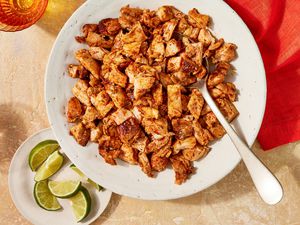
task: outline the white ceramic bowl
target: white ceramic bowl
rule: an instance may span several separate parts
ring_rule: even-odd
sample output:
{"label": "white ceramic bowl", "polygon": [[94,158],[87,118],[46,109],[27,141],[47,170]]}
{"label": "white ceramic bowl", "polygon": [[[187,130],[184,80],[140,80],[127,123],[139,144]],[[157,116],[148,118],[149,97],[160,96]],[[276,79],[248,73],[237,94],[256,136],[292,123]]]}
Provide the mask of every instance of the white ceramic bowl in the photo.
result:
{"label": "white ceramic bowl", "polygon": [[238,47],[238,57],[233,63],[238,73],[232,77],[240,93],[236,106],[241,114],[234,123],[234,127],[245,139],[249,145],[253,144],[259,130],[264,113],[266,98],[266,85],[264,69],[260,53],[251,33],[238,15],[224,1],[200,0],[167,0],[153,1],[131,0],[114,0],[108,1],[90,0],[81,6],[70,18],[64,26],[58,36],[52,50],[47,67],[45,85],[45,98],[49,120],[54,133],[65,152],[71,160],[77,166],[92,179],[114,192],[119,194],[137,198],[156,200],[180,198],[200,191],[212,185],[228,174],[240,162],[240,157],[227,135],[212,145],[212,151],[202,160],[194,164],[198,171],[186,183],[179,185],[174,185],[174,173],[170,168],[161,173],[155,178],[149,178],[142,172],[138,166],[131,166],[120,161],[119,165],[113,166],[106,164],[98,154],[97,144],[88,144],[86,148],[79,146],[69,134],[69,125],[65,117],[65,109],[68,99],[72,96],[71,89],[76,81],[68,76],[66,69],[68,64],[76,62],[74,58],[74,51],[84,47],[74,41],[74,36],[79,35],[81,27],[87,23],[96,23],[103,18],[112,17],[117,17],[121,7],[128,4],[137,7],[155,9],[163,5],[172,5],[186,13],[193,7],[197,8],[202,13],[210,15],[213,20],[213,32],[219,37],[223,37],[225,41],[235,43]]}

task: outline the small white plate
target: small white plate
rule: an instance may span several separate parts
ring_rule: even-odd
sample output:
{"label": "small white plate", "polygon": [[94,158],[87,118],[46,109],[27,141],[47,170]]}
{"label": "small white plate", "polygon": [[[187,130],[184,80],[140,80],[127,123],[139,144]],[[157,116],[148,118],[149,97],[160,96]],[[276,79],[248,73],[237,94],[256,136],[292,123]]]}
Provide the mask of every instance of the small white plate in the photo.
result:
{"label": "small white plate", "polygon": [[100,19],[118,17],[120,8],[128,4],[134,7],[156,9],[163,5],[172,5],[186,13],[193,8],[197,8],[202,13],[211,16],[213,23],[211,27],[216,37],[223,38],[227,42],[235,43],[238,47],[237,51],[238,57],[232,63],[236,70],[237,74],[227,78],[234,79],[234,83],[239,91],[238,100],[235,104],[240,114],[233,124],[238,133],[245,139],[250,147],[253,143],[259,130],[264,114],[266,98],[266,84],[264,66],[256,43],[248,28],[237,14],[224,1],[218,0],[162,0],[158,1],[150,0],[89,0],[84,3],[70,18],[64,26],[58,36],[52,49],[48,62],[45,79],[45,100],[49,120],[54,133],[65,152],[75,165],[92,179],[115,193],[137,198],[153,200],[162,200],[179,198],[193,194],[204,189],[217,182],[229,173],[239,162],[241,158],[230,139],[227,135],[213,144],[211,152],[203,160],[193,163],[197,170],[195,174],[182,185],[174,185],[174,171],[170,169],[160,172],[156,178],[149,178],[142,172],[139,166],[133,166],[119,161],[117,166],[108,165],[99,155],[97,143],[90,143],[85,147],[80,146],[69,133],[69,129],[72,125],[67,122],[65,114],[65,108],[69,99],[72,95],[71,90],[77,80],[68,77],[67,68],[68,64],[78,63],[74,57],[74,52],[78,49],[88,47],[74,41],[74,37],[80,34],[81,27],[87,23],[98,23]]}
{"label": "small white plate", "polygon": [[[30,170],[28,163],[28,156],[32,148],[41,141],[48,139],[55,139],[51,129],[49,128],[40,131],[27,139],[19,148],[16,152],[11,162],[8,178],[9,184],[9,188],[11,196],[15,205],[21,214],[29,221],[36,225],[47,225],[51,224],[60,225],[80,225],[78,224],[86,225],[91,223],[98,218],[107,206],[110,200],[112,192],[108,190],[98,191],[89,184],[82,180],[83,184],[88,190],[91,196],[92,202],[91,211],[87,218],[84,219],[83,222],[77,223],[73,214],[70,203],[68,199],[58,199],[63,208],[62,210],[56,211],[47,211],[39,207],[35,201],[33,194],[34,183],[34,177],[35,173]],[[50,179],[57,180],[81,180],[78,174],[68,167],[71,163],[65,155],[64,160],[65,158],[64,166]]]}

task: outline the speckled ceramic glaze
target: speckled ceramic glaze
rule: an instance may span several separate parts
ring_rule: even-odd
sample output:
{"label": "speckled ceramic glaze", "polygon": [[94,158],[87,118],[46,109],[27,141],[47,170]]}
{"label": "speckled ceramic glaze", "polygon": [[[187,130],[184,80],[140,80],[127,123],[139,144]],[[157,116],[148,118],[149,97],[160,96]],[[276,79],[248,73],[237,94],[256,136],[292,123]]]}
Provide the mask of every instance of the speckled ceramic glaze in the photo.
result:
{"label": "speckled ceramic glaze", "polygon": [[174,173],[172,169],[168,169],[158,174],[156,178],[149,178],[142,172],[138,166],[132,166],[119,161],[117,166],[107,165],[98,154],[98,145],[90,143],[85,147],[80,147],[69,134],[69,125],[65,117],[65,109],[68,99],[72,96],[71,89],[76,81],[68,76],[66,69],[68,64],[76,62],[74,58],[74,50],[86,47],[74,41],[74,36],[79,35],[81,26],[87,23],[96,23],[101,19],[109,17],[117,17],[121,7],[127,4],[137,7],[155,9],[164,4],[173,5],[186,13],[193,7],[197,8],[200,12],[211,16],[213,21],[212,29],[217,37],[223,37],[226,42],[234,42],[237,46],[238,58],[232,63],[236,70],[236,74],[229,76],[229,80],[233,80],[239,91],[239,96],[236,105],[240,113],[239,117],[233,123],[235,128],[248,144],[252,145],[258,133],[264,113],[266,98],[266,85],[264,68],[258,48],[249,30],[237,14],[223,1],[199,0],[168,0],[154,1],[114,0],[108,1],[90,0],[81,6],[71,17],[64,26],[58,36],[52,50],[46,71],[45,90],[45,98],[49,120],[54,133],[63,149],[70,159],[74,163],[91,178],[116,193],[136,198],[156,200],[178,198],[196,193],[212,185],[228,174],[240,162],[240,157],[227,135],[212,145],[212,151],[203,160],[193,163],[198,170],[187,182],[181,185],[174,185]]}

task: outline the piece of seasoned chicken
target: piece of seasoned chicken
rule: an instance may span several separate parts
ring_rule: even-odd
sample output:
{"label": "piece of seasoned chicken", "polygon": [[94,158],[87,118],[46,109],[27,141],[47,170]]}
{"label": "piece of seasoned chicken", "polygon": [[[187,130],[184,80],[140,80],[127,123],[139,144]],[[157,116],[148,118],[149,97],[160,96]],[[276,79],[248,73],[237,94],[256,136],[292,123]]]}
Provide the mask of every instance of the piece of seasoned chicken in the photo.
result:
{"label": "piece of seasoned chicken", "polygon": [[198,41],[203,44],[204,47],[207,47],[214,43],[215,43],[216,40],[215,39],[209,30],[205,28],[204,28],[200,30],[198,37]]}
{"label": "piece of seasoned chicken", "polygon": [[181,85],[175,84],[177,85],[168,85],[167,87],[168,105],[168,115],[170,119],[174,118],[175,117],[180,117],[182,112],[181,97],[181,89],[182,89]]}
{"label": "piece of seasoned chicken", "polygon": [[111,35],[114,36],[118,34],[121,29],[121,28],[120,24],[117,18],[107,18],[102,20],[101,20],[98,25],[98,32],[101,34],[107,35]]}
{"label": "piece of seasoned chicken", "polygon": [[181,51],[182,45],[181,47],[181,42],[176,40],[177,39],[172,39],[168,41],[166,45],[166,50],[165,55],[166,57],[170,57],[175,55]]}
{"label": "piece of seasoned chicken", "polygon": [[69,99],[67,107],[67,113],[66,111],[67,117],[67,121],[72,123],[74,122],[82,116],[84,112],[83,108],[80,102],[76,97],[73,97]]}
{"label": "piece of seasoned chicken", "polygon": [[142,117],[148,119],[158,119],[159,115],[159,113],[158,109],[152,108],[154,107],[150,107],[140,106],[142,107],[138,107],[139,112],[140,112]]}
{"label": "piece of seasoned chicken", "polygon": [[184,139],[188,137],[193,136],[193,128],[192,124],[193,118],[191,115],[187,115],[182,118],[180,118],[172,119],[172,126],[174,133],[175,131],[176,138],[180,139]]}
{"label": "piece of seasoned chicken", "polygon": [[174,16],[172,8],[169,6],[163,6],[159,7],[156,11],[156,14],[160,20],[160,21],[165,22],[166,22],[172,19],[173,17],[174,19]]}
{"label": "piece of seasoned chicken", "polygon": [[141,152],[144,152],[149,142],[149,140],[146,135],[145,135],[143,131],[140,131],[140,132],[138,136],[131,145],[131,147],[135,148],[136,149]]}
{"label": "piece of seasoned chicken", "polygon": [[183,58],[180,56],[174,56],[176,57],[172,57],[168,59],[167,67],[167,71],[170,73],[179,71],[181,69],[183,61]]}
{"label": "piece of seasoned chicken", "polygon": [[204,100],[202,96],[202,95],[199,90],[193,89],[192,92],[190,99],[187,106],[188,108],[188,109],[195,119],[199,119],[204,104]]}
{"label": "piece of seasoned chicken", "polygon": [[189,86],[189,85],[194,83],[198,80],[197,79],[194,75],[190,75],[190,73],[187,73],[182,71],[179,71],[175,72],[171,74],[171,78],[174,83],[175,84],[179,84],[183,86]]}
{"label": "piece of seasoned chicken", "polygon": [[126,94],[124,90],[120,86],[111,84],[106,84],[105,86],[105,90],[112,100],[114,104],[117,108],[121,108],[125,106],[128,102]]}
{"label": "piece of seasoned chicken", "polygon": [[92,104],[94,105],[97,110],[99,114],[99,118],[104,118],[110,110],[114,107],[114,103],[111,100],[107,93],[103,90],[96,95],[97,96],[92,96],[91,99]]}
{"label": "piece of seasoned chicken", "polygon": [[70,64],[68,67],[68,72],[70,77],[74,78],[87,79],[89,76],[89,71],[86,69],[81,65]]}
{"label": "piece of seasoned chicken", "polygon": [[233,103],[226,98],[219,98],[215,100],[218,106],[222,113],[228,121],[229,122],[233,121],[238,115],[239,113],[237,109],[236,108]]}
{"label": "piece of seasoned chicken", "polygon": [[191,161],[188,160],[184,158],[182,154],[179,154],[172,156],[170,159],[172,166],[172,167],[175,172],[175,183],[179,185],[186,181],[188,179],[189,175],[193,173],[194,169],[193,165],[192,165]]}
{"label": "piece of seasoned chicken", "polygon": [[163,31],[163,37],[165,41],[169,41],[172,37],[174,31],[178,23],[178,20],[176,19],[172,19],[169,21],[164,23],[162,27]]}
{"label": "piece of seasoned chicken", "polygon": [[209,25],[209,21],[210,19],[208,15],[200,14],[197,9],[194,8],[188,12],[188,19],[190,23],[199,28],[205,28]]}
{"label": "piece of seasoned chicken", "polygon": [[204,157],[208,154],[209,150],[210,149],[206,146],[203,146],[197,145],[193,148],[187,149],[182,150],[182,154],[184,158],[190,161],[196,161]]}
{"label": "piece of seasoned chicken", "polygon": [[145,152],[139,152],[138,157],[138,162],[143,172],[149,177],[153,177],[151,165],[147,156]]}
{"label": "piece of seasoned chicken", "polygon": [[107,48],[108,49],[112,47],[114,43],[114,37],[109,35],[99,34],[95,32],[89,32],[87,37],[86,38],[86,43],[90,46]]}
{"label": "piece of seasoned chicken", "polygon": [[[234,84],[230,82],[224,82],[226,83],[221,83],[217,85],[216,85],[214,89],[216,89],[220,90],[222,94],[219,96],[217,97],[226,97],[232,102],[236,101],[237,97],[237,92],[236,88]],[[224,95],[224,96],[222,95],[223,93]]]}
{"label": "piece of seasoned chicken", "polygon": [[136,165],[138,164],[138,151],[130,146],[131,145],[123,144],[121,148],[122,153],[119,156],[120,159],[129,163],[129,164]]}
{"label": "piece of seasoned chicken", "polygon": [[141,22],[137,22],[131,30],[127,34],[123,35],[121,40],[125,43],[128,44],[128,43],[139,42],[141,43],[147,40],[147,36],[146,36],[142,27],[140,23]]}
{"label": "piece of seasoned chicken", "polygon": [[140,20],[143,13],[143,10],[138,8],[132,8],[128,5],[126,6],[121,8],[120,11],[120,15],[118,19],[118,20],[120,24],[123,29],[130,29]]}
{"label": "piece of seasoned chicken", "polygon": [[100,116],[97,110],[94,106],[88,106],[85,111],[84,115],[82,116],[82,120],[83,124],[87,125],[88,124],[91,122],[95,121],[96,119],[100,119]]}
{"label": "piece of seasoned chicken", "polygon": [[79,123],[70,128],[70,134],[74,137],[78,144],[83,145],[81,146],[86,146],[87,142],[88,143],[90,136],[90,130],[85,128],[86,127],[82,124],[84,123],[79,122]]}
{"label": "piece of seasoned chicken", "polygon": [[141,131],[138,120],[136,119],[137,118],[131,117],[125,121],[117,127],[117,132],[118,130],[119,137],[123,143],[130,143],[134,142],[135,139],[138,138],[139,134]]}
{"label": "piece of seasoned chicken", "polygon": [[97,143],[99,139],[103,134],[103,124],[98,124],[98,126],[94,128],[91,128],[90,139],[90,141],[95,142]]}
{"label": "piece of seasoned chicken", "polygon": [[102,61],[104,57],[104,55],[109,53],[109,51],[104,48],[100,47],[90,47],[89,50],[89,52],[92,57],[93,58],[97,60]]}
{"label": "piece of seasoned chicken", "polygon": [[181,55],[183,60],[182,61],[182,66],[181,68],[182,72],[187,73],[191,73],[195,75],[195,74],[199,73],[201,66],[196,64],[192,59],[190,59],[186,53],[182,53]]}
{"label": "piece of seasoned chicken", "polygon": [[105,134],[98,139],[99,148],[111,150],[116,150],[121,148],[122,144],[121,140],[117,137],[113,136],[109,136]]}
{"label": "piece of seasoned chicken", "polygon": [[163,104],[163,88],[161,83],[157,83],[159,84],[154,85],[152,89],[153,101],[154,99],[155,106],[157,106],[157,107]]}
{"label": "piece of seasoned chicken", "polygon": [[207,128],[215,138],[219,138],[223,137],[226,132],[217,119],[215,115],[211,112],[210,112],[206,114],[203,118],[206,124],[207,124]]}
{"label": "piece of seasoned chicken", "polygon": [[161,72],[160,74],[159,72],[159,77],[160,81],[164,88],[167,88],[168,84],[169,85],[175,84],[174,83],[171,78],[170,74],[167,74],[163,72]]}
{"label": "piece of seasoned chicken", "polygon": [[164,60],[165,50],[164,42],[163,37],[159,35],[155,35],[149,47],[147,52],[149,60],[150,59],[154,59],[152,60],[158,61],[160,62]]}
{"label": "piece of seasoned chicken", "polygon": [[76,50],[75,57],[87,70],[91,72],[93,76],[95,76],[99,80],[101,71],[100,73],[101,68],[97,61],[94,59],[92,57],[88,50],[84,49],[81,49],[77,51]]}
{"label": "piece of seasoned chicken", "polygon": [[202,64],[203,52],[203,44],[200,42],[196,43],[190,44],[186,47],[185,51],[187,56],[191,59],[199,66],[203,65]]}
{"label": "piece of seasoned chicken", "polygon": [[189,149],[194,147],[196,145],[196,141],[195,137],[191,136],[193,137],[189,137],[181,140],[177,139],[173,145],[173,154],[178,154],[181,150],[185,149]]}
{"label": "piece of seasoned chicken", "polygon": [[224,82],[225,77],[231,65],[225,62],[220,62],[217,66],[215,70],[209,75],[207,82],[208,88],[212,88],[217,85]]}
{"label": "piece of seasoned chicken", "polygon": [[234,59],[236,58],[236,52],[237,46],[235,44],[229,43],[224,43],[221,47],[216,50],[214,55],[213,57],[213,61],[216,62],[214,63],[223,61],[226,62],[230,62]]}
{"label": "piece of seasoned chicken", "polygon": [[151,157],[150,161],[152,169],[159,172],[165,170],[169,162],[169,159],[166,157],[162,157],[156,156],[158,155],[154,153],[154,154],[151,155]]}
{"label": "piece of seasoned chicken", "polygon": [[88,88],[89,86],[88,81],[79,79],[78,81],[72,89],[72,92],[75,97],[82,103],[87,106],[89,106],[91,104],[90,99],[87,93]]}
{"label": "piece of seasoned chicken", "polygon": [[111,114],[111,118],[115,121],[116,124],[119,125],[121,124],[131,117],[134,117],[133,113],[130,111],[124,108],[119,108],[119,109],[115,111],[115,112]]}
{"label": "piece of seasoned chicken", "polygon": [[120,71],[115,64],[111,65],[111,71],[105,74],[104,77],[106,79],[110,82],[120,86],[124,88],[126,87],[127,83],[127,76]]}
{"label": "piece of seasoned chicken", "polygon": [[116,159],[120,156],[121,153],[122,155],[122,151],[120,150],[110,150],[104,149],[99,147],[99,154],[102,156],[106,163],[108,163],[112,165],[116,165],[117,164],[115,160]]}
{"label": "piece of seasoned chicken", "polygon": [[200,145],[205,146],[209,144],[209,142],[213,140],[214,139],[210,132],[206,129],[202,127],[201,127],[200,123],[196,120],[194,120],[192,126],[193,124],[194,135],[197,141]]}
{"label": "piece of seasoned chicken", "polygon": [[145,132],[149,135],[155,135],[166,136],[168,133],[168,123],[166,119],[164,118],[160,118],[158,119],[143,119],[142,121],[142,125],[144,128]]}
{"label": "piece of seasoned chicken", "polygon": [[145,10],[144,10],[143,14],[140,21],[142,21],[140,22],[150,28],[156,28],[161,22],[161,21],[158,16],[157,16],[155,11]]}
{"label": "piece of seasoned chicken", "polygon": [[168,136],[158,139],[155,139],[150,142],[147,146],[146,151],[146,153],[157,152],[164,147],[169,148],[171,147],[171,138]]}

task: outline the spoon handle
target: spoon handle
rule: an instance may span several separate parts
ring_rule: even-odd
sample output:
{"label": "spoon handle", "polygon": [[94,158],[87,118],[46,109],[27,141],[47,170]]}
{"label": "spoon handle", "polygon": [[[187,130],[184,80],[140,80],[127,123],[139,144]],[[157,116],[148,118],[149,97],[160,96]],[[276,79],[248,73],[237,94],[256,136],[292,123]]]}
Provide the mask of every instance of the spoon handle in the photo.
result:
{"label": "spoon handle", "polygon": [[205,87],[200,89],[206,102],[210,107],[212,111],[215,115],[223,127],[226,131],[231,140],[240,154],[248,170],[256,188],[259,194],[264,201],[268,204],[273,205],[279,202],[282,198],[283,194],[283,190],[279,182],[276,178],[267,168],[255,155],[246,144],[242,141],[234,130],[231,126],[227,121],[218,108]]}

